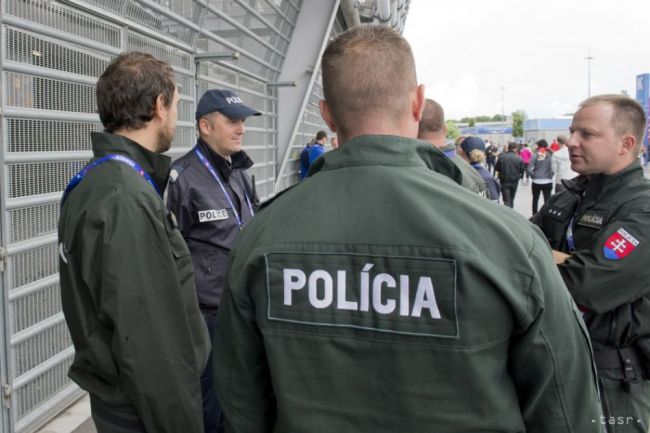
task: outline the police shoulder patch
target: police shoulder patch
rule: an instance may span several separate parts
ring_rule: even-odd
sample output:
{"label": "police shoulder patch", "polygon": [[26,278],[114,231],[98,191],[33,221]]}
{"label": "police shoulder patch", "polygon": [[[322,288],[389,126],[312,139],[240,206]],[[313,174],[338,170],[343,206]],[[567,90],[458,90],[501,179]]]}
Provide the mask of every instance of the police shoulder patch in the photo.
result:
{"label": "police shoulder patch", "polygon": [[605,223],[606,219],[606,213],[604,212],[593,211],[589,210],[582,215],[577,222],[577,225],[581,225],[598,229],[602,228]]}
{"label": "police shoulder patch", "polygon": [[606,239],[603,246],[603,253],[605,258],[611,260],[620,260],[626,257],[636,249],[640,243],[638,239],[633,236],[627,231],[622,226]]}
{"label": "police shoulder patch", "polygon": [[570,213],[567,209],[555,206],[548,206],[545,212],[546,216],[559,221],[563,221],[567,220],[570,215]]}

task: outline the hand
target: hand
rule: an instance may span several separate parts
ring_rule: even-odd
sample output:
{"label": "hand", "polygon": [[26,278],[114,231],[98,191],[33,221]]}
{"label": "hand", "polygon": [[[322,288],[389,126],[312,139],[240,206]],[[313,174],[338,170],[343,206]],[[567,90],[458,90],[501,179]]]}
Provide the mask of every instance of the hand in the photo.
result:
{"label": "hand", "polygon": [[565,262],[568,257],[570,257],[570,255],[556,250],[552,250],[553,257],[556,264],[560,264]]}

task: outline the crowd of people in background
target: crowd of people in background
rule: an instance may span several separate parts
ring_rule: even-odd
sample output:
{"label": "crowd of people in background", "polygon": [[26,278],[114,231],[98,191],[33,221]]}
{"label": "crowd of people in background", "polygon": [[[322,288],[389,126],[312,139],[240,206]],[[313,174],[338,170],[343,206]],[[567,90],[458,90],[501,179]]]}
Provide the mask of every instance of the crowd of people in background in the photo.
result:
{"label": "crowd of people in background", "polygon": [[552,194],[560,192],[565,189],[561,181],[575,178],[578,174],[571,169],[571,162],[566,144],[567,137],[561,134],[554,137],[550,145],[546,139],[531,140],[527,143],[520,140],[508,142],[505,146],[473,136],[461,136],[456,139],[455,144],[459,153],[463,156],[463,147],[479,151],[474,153],[474,159],[469,159],[472,164],[481,175],[488,187],[488,191],[485,195],[492,200],[501,202],[508,207],[514,208],[514,199],[520,182],[531,185],[532,197],[532,215],[538,212],[540,196],[545,204]]}

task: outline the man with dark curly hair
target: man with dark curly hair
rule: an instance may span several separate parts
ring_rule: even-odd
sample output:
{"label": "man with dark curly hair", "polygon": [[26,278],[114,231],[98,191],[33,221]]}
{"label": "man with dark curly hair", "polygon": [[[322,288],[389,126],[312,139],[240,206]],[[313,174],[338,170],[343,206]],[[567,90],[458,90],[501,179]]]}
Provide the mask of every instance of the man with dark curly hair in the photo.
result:
{"label": "man with dark curly hair", "polygon": [[189,251],[176,225],[176,218],[165,208],[162,198],[171,159],[160,154],[169,149],[174,135],[179,97],[171,67],[146,53],[128,53],[117,56],[98,80],[96,92],[99,116],[106,132],[92,134],[93,158],[71,181],[63,195],[59,228],[60,274],[62,305],[76,353],[68,375],[90,395],[92,416],[99,433],[146,432],[203,433],[200,375],[208,358],[209,338],[197,302]]}

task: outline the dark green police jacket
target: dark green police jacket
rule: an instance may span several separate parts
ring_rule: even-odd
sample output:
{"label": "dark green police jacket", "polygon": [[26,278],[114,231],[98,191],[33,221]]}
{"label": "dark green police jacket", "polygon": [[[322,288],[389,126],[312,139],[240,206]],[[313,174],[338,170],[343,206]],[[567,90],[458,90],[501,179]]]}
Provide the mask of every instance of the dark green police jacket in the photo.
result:
{"label": "dark green police jacket", "polygon": [[[130,166],[121,162],[107,161],[91,170],[63,203],[59,225],[60,275],[63,309],[76,352],[68,375],[90,395],[110,405],[133,407],[140,417],[147,432],[203,433],[200,376],[209,354],[209,337],[198,307],[189,251],[160,197],[152,186]],[[139,164],[150,174],[160,190],[164,189],[170,161],[168,157],[150,152],[127,138],[107,133],[93,133],[94,159],[110,154],[124,155]]]}
{"label": "dark green police jacket", "polygon": [[585,311],[585,321],[590,332],[594,349],[598,350],[647,344],[646,355],[650,357],[650,342],[646,341],[650,334],[650,182],[645,178],[639,161],[635,161],[620,173],[613,175],[580,176],[570,181],[563,181],[566,189],[552,198],[531,220],[542,229],[553,249],[568,253],[570,249],[567,243],[567,228],[572,220],[575,243],[575,250],[565,263],[558,265],[561,274],[576,303]]}
{"label": "dark green police jacket", "polygon": [[578,313],[554,264],[546,241],[535,227],[508,208],[484,200],[447,177],[459,174],[444,154],[425,142],[393,136],[360,136],[317,159],[306,180],[273,199],[244,230],[233,251],[214,342],[215,384],[233,433],[402,432],[598,432],[600,412],[588,337]]}

